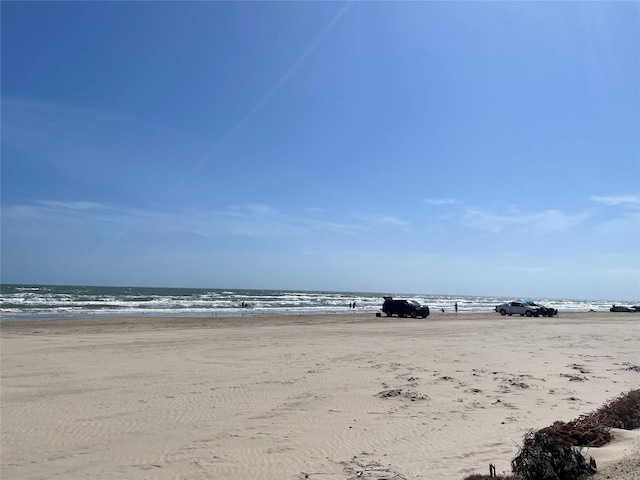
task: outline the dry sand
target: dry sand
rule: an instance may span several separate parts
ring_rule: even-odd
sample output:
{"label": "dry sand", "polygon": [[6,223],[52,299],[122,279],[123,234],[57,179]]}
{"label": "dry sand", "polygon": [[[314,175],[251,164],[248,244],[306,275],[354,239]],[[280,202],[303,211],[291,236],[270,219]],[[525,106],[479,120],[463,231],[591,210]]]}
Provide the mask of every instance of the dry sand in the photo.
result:
{"label": "dry sand", "polygon": [[[377,318],[373,315],[346,315],[176,319],[162,318],[3,323],[1,334],[1,479],[52,479],[313,479],[383,478],[460,479],[471,473],[488,473],[488,464],[495,463],[498,473],[507,472],[526,431],[593,411],[615,396],[640,386],[640,315],[635,313],[566,313],[557,318],[500,317],[496,314],[434,314],[425,320]],[[598,459],[600,479],[639,479],[638,432],[618,432],[615,444],[588,452]]]}

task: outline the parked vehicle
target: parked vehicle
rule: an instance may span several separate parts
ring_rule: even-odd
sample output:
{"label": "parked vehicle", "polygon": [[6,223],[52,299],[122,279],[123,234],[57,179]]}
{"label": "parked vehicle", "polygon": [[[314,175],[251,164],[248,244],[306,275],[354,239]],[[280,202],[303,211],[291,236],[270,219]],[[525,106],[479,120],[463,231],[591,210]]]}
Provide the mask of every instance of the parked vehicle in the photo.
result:
{"label": "parked vehicle", "polygon": [[635,310],[635,307],[630,307],[615,305],[614,305],[610,308],[610,312],[634,312],[639,310]]}
{"label": "parked vehicle", "polygon": [[510,315],[517,314],[529,317],[533,316],[537,317],[543,314],[541,308],[537,306],[532,305],[522,301],[513,301],[511,302],[504,303],[495,307],[495,311],[503,315]]}
{"label": "parked vehicle", "polygon": [[557,316],[558,314],[558,310],[551,307],[547,307],[540,304],[535,303],[531,301],[526,301],[525,303],[530,305],[532,306],[539,307],[541,310],[541,315],[544,317],[548,317]]}
{"label": "parked vehicle", "polygon": [[419,317],[426,318],[430,313],[429,307],[425,305],[422,305],[415,301],[402,299],[394,299],[391,297],[384,297],[384,302],[382,308],[382,310],[388,318],[395,314],[401,317],[409,316],[413,318]]}

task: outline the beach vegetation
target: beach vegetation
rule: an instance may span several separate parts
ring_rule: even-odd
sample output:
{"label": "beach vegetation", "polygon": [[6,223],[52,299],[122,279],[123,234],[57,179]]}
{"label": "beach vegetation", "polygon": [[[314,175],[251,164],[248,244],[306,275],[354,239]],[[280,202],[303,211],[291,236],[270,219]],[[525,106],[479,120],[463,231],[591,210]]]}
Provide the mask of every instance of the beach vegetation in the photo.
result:
{"label": "beach vegetation", "polygon": [[593,421],[609,427],[630,430],[640,428],[640,388],[621,395],[610,401],[591,415]]}
{"label": "beach vegetation", "polygon": [[610,429],[615,428],[630,430],[640,428],[640,390],[633,390],[611,400],[595,411],[568,422],[558,421],[540,431],[544,433],[561,439],[570,445],[581,447],[600,447],[610,442],[613,438]]}
{"label": "beach vegetation", "polygon": [[494,479],[503,480],[521,480],[521,478],[513,475],[499,475],[495,476],[480,474],[473,474],[463,478],[463,480],[496,480]]}
{"label": "beach vegetation", "polygon": [[581,449],[585,447],[599,447],[608,443],[613,439],[612,428],[632,430],[640,428],[640,389],[624,393],[606,403],[597,410],[569,422],[557,421],[550,426],[536,431],[531,429],[526,435],[517,456],[510,462],[514,476],[505,476],[473,474],[464,478],[464,480],[485,480],[493,478],[512,480],[579,480],[594,474],[597,468],[595,460],[582,454]]}
{"label": "beach vegetation", "polygon": [[518,454],[511,462],[513,472],[524,480],[577,480],[592,475],[596,472],[596,464],[594,459],[590,457],[586,458],[581,452],[563,439],[558,437],[551,431],[544,429],[537,431],[529,431],[525,436],[523,445]]}
{"label": "beach vegetation", "polygon": [[640,428],[640,390],[633,390],[611,400],[595,411],[568,422],[557,421],[550,426],[537,431],[529,431],[525,436],[523,445],[518,454],[511,462],[513,472],[524,480],[573,480],[582,478],[596,473],[596,464],[593,458],[584,456],[579,449],[583,447],[600,447],[610,442],[613,437],[611,428],[628,429]]}

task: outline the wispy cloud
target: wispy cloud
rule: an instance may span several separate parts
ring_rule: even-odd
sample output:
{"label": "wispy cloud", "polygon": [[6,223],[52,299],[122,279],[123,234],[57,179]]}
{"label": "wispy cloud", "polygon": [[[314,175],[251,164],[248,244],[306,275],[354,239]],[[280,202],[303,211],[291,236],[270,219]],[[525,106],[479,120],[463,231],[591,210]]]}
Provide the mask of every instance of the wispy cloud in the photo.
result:
{"label": "wispy cloud", "polygon": [[595,202],[604,204],[610,206],[640,207],[640,195],[634,194],[630,194],[626,195],[597,196],[591,196],[590,199]]}
{"label": "wispy cloud", "polygon": [[45,207],[54,208],[68,209],[75,210],[90,210],[103,209],[107,207],[102,204],[96,202],[82,201],[74,201],[68,202],[43,200],[36,203]]}
{"label": "wispy cloud", "polygon": [[637,212],[629,210],[625,210],[625,213],[609,219],[595,226],[594,231],[607,235],[620,236],[628,238],[636,237],[637,238],[640,232],[640,218]]}
{"label": "wispy cloud", "polygon": [[398,227],[405,229],[410,228],[410,223],[404,220],[397,217],[386,215],[371,215],[365,216],[358,217],[363,223],[372,227],[373,228],[377,228],[387,226],[395,228]]}
{"label": "wispy cloud", "polygon": [[443,205],[457,205],[461,203],[461,202],[455,199],[449,198],[436,198],[434,199],[425,199],[424,198],[423,203],[430,205],[440,206]]}
{"label": "wispy cloud", "polygon": [[208,214],[217,218],[226,226],[227,232],[236,235],[256,237],[270,237],[288,235],[302,235],[322,233],[346,235],[353,235],[364,233],[368,228],[367,222],[356,219],[352,222],[337,222],[325,220],[315,215],[328,214],[319,210],[311,211],[305,211],[307,215],[299,215],[287,213],[265,204],[242,204]]}
{"label": "wispy cloud", "polygon": [[328,213],[317,211],[316,215],[307,211],[301,214],[287,213],[265,204],[244,204],[216,210],[189,209],[179,210],[150,210],[114,207],[88,201],[60,201],[44,200],[28,204],[3,206],[3,217],[15,224],[26,226],[31,224],[76,226],[86,231],[100,230],[106,226],[113,232],[158,234],[179,232],[205,238],[226,237],[274,238],[281,237],[291,238],[322,235],[352,237],[361,236],[375,230],[409,228],[408,223],[395,217],[385,216],[350,217],[341,214],[342,221],[326,220]]}
{"label": "wispy cloud", "polygon": [[577,214],[573,215],[561,212],[557,210],[547,210],[539,212],[527,213],[523,213],[516,211],[505,214],[501,214],[480,208],[467,208],[463,214],[463,223],[467,226],[495,232],[510,230],[530,231],[533,233],[537,233],[566,230],[580,224],[587,216],[586,214]]}

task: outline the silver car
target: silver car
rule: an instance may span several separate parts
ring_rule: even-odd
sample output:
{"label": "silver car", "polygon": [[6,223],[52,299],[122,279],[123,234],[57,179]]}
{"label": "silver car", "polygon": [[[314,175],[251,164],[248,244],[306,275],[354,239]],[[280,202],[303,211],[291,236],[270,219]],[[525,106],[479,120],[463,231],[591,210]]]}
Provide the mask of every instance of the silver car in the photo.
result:
{"label": "silver car", "polygon": [[543,313],[541,308],[524,302],[516,301],[504,303],[495,307],[495,311],[503,315],[510,315],[517,314],[529,317],[533,316],[537,317]]}

